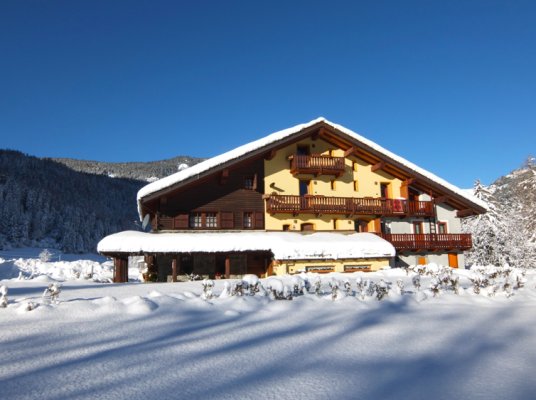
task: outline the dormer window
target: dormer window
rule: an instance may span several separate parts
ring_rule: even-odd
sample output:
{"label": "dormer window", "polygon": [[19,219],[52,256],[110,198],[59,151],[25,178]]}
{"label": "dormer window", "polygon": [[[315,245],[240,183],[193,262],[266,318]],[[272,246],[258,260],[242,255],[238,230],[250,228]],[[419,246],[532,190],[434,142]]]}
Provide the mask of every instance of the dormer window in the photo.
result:
{"label": "dormer window", "polygon": [[254,175],[246,176],[244,179],[244,188],[248,190],[256,190],[257,186],[257,178],[256,174]]}

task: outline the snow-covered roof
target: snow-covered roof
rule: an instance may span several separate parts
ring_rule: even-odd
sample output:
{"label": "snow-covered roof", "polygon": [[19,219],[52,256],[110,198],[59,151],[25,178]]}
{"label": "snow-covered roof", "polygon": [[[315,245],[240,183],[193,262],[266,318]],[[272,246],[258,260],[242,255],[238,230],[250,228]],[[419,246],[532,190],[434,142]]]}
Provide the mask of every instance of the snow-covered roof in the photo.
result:
{"label": "snow-covered roof", "polygon": [[343,126],[331,122],[322,117],[320,117],[309,122],[291,127],[268,135],[262,138],[238,147],[215,157],[206,160],[193,166],[151,183],[140,189],[137,194],[138,208],[141,218],[141,200],[146,197],[221,165],[244,156],[250,153],[264,148],[274,143],[289,137],[321,122],[326,124],[346,135],[355,141],[362,144],[400,164],[406,168],[415,172],[453,192],[457,195],[482,208],[487,209],[486,203],[430,172],[393,153],[374,142]]}
{"label": "snow-covered roof", "polygon": [[99,252],[104,254],[125,253],[131,254],[152,253],[222,252],[271,251],[277,260],[318,259],[344,259],[390,257],[395,256],[395,249],[389,242],[372,233],[353,233],[349,234],[341,233],[319,232],[308,234],[293,232],[234,231],[212,232],[171,232],[149,233],[133,231],[125,231],[107,236],[100,241],[97,248]]}

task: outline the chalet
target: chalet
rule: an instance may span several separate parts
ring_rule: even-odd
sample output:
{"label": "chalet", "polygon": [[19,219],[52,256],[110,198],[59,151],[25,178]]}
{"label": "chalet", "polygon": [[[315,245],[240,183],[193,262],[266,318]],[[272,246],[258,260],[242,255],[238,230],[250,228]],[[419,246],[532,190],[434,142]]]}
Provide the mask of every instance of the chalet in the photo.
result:
{"label": "chalet", "polygon": [[190,273],[212,277],[232,277],[250,273],[262,276],[298,273],[303,271],[330,272],[370,271],[389,266],[393,267],[434,262],[453,267],[464,267],[463,252],[471,247],[471,235],[461,233],[460,218],[486,212],[486,205],[453,185],[344,127],[321,118],[269,135],[147,185],[138,192],[137,200],[140,219],[152,227],[151,232],[122,232],[105,237],[98,245],[99,252],[114,258],[115,271],[114,280],[120,283],[127,280],[128,256],[143,255],[148,269],[148,278],[159,281],[174,280]]}

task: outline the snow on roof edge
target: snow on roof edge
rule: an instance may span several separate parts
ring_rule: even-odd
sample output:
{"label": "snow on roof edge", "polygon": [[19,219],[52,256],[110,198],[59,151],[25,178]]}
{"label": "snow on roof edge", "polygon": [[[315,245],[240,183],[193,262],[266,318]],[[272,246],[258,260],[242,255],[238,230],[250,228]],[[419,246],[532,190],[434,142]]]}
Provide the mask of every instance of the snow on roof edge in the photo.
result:
{"label": "snow on roof edge", "polygon": [[288,137],[320,122],[324,122],[337,130],[366,145],[384,155],[396,161],[411,170],[433,181],[469,201],[487,210],[488,206],[485,202],[467,193],[463,190],[432,173],[395,154],[369,139],[341,125],[332,122],[321,116],[306,123],[296,125],[292,127],[277,131],[261,138],[243,145],[168,176],[151,183],[141,188],[137,194],[138,211],[140,218],[142,218],[141,207],[141,199],[201,173],[205,172],[213,168],[266,146],[270,144]]}
{"label": "snow on roof edge", "polygon": [[99,242],[97,248],[98,252],[106,254],[121,253],[137,254],[144,253],[219,252],[271,251],[277,260],[317,259],[387,258],[395,255],[395,250],[392,244],[377,235],[370,233],[353,233],[349,234],[329,232],[318,232],[310,234],[304,234],[296,232],[233,231],[217,232],[167,232],[149,233],[134,231],[125,231],[107,236]]}

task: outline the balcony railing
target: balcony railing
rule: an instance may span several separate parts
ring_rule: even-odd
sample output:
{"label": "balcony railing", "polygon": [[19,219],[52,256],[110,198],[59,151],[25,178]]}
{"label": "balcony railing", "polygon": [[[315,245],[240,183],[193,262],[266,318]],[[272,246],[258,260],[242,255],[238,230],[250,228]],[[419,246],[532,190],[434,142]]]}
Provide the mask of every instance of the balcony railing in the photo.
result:
{"label": "balcony railing", "polygon": [[291,161],[291,172],[293,175],[300,174],[327,175],[334,175],[339,176],[343,174],[345,170],[345,161],[344,157],[335,157],[323,155],[293,155]]}
{"label": "balcony railing", "polygon": [[395,216],[404,217],[406,216],[429,217],[434,215],[434,208],[432,202],[422,201],[414,201],[394,199],[372,198],[358,198],[336,197],[307,195],[303,196],[287,195],[271,195],[266,198],[267,212],[271,214],[282,213],[286,213],[297,214],[301,213],[324,214],[364,215]]}
{"label": "balcony railing", "polygon": [[403,251],[434,250],[466,250],[472,248],[472,243],[471,234],[390,234],[378,233],[379,236],[393,244],[396,250]]}

